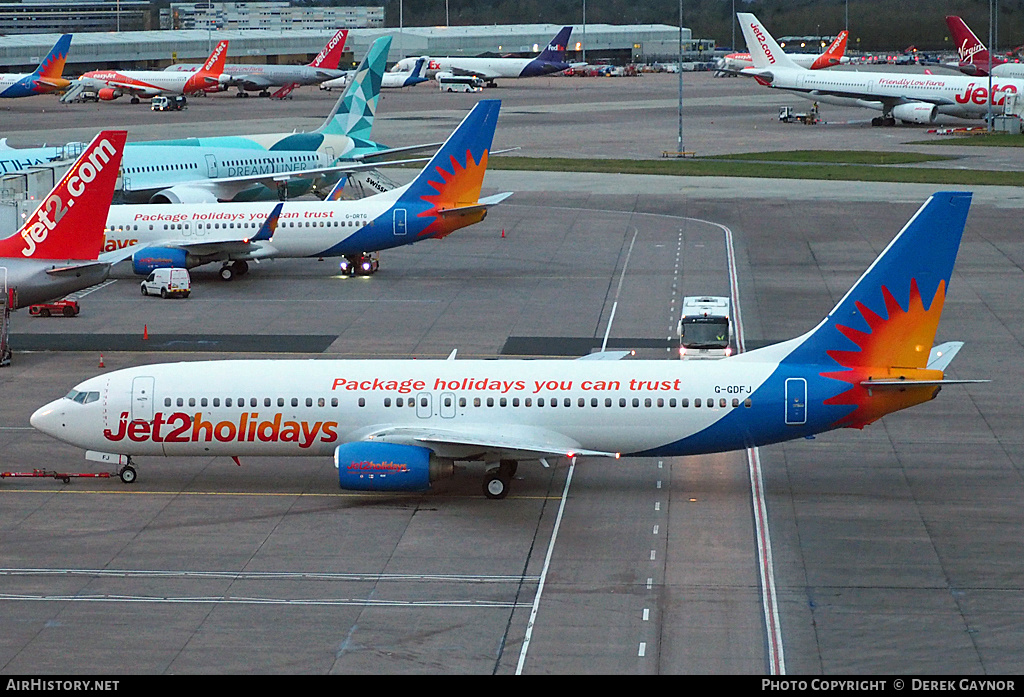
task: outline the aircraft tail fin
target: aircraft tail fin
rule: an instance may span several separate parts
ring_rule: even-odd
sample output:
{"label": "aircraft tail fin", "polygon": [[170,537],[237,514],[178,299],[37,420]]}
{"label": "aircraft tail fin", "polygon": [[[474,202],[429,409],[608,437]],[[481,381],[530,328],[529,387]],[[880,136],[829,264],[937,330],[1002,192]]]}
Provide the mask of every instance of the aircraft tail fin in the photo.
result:
{"label": "aircraft tail fin", "polygon": [[[961,63],[967,64],[975,69],[974,75],[987,75],[990,57],[988,49],[963,20],[960,16],[946,16],[946,22],[958,51]],[[993,65],[998,64],[993,60]]]}
{"label": "aircraft tail fin", "polygon": [[219,42],[198,72],[210,75],[219,75],[224,72],[227,55],[228,41],[224,40]]}
{"label": "aircraft tail fin", "polygon": [[226,62],[229,41],[223,40],[218,43],[201,67],[189,76],[182,89],[184,94],[191,94],[206,91],[220,84],[222,80],[227,79],[228,76],[224,75],[224,70]]}
{"label": "aircraft tail fin", "polygon": [[37,77],[53,79],[62,79],[66,60],[72,39],[72,34],[64,34],[55,44],[34,72]]}
{"label": "aircraft tail fin", "polygon": [[847,45],[848,35],[848,31],[843,29],[827,49],[812,63],[811,70],[825,68],[840,64],[844,56]]}
{"label": "aircraft tail fin", "polygon": [[755,68],[762,69],[780,68],[793,69],[800,69],[798,65],[789,58],[771,35],[754,15],[750,13],[737,13],[737,17]]}
{"label": "aircraft tail fin", "polygon": [[[500,100],[480,100],[412,182],[403,191],[399,199],[411,209],[420,208],[419,218],[433,218],[420,236],[442,237],[459,228],[482,219],[486,212],[486,206],[480,207],[480,194],[501,104]],[[476,216],[475,220],[467,221],[455,214],[461,209],[468,215]]]}
{"label": "aircraft tail fin", "polygon": [[320,68],[331,70],[335,70],[339,69],[339,64],[347,39],[348,33],[348,29],[339,29],[316,57],[315,59],[308,64],[309,67]]}
{"label": "aircraft tail fin", "polygon": [[16,234],[0,241],[0,256],[40,260],[96,260],[102,248],[106,221],[120,167],[127,131],[103,131],[96,136],[65,175]]}
{"label": "aircraft tail fin", "polygon": [[567,47],[573,26],[566,26],[561,29],[537,57],[538,60],[554,62],[564,62],[564,53]]}
{"label": "aircraft tail fin", "polygon": [[392,39],[388,35],[375,40],[341,96],[325,121],[315,132],[324,134],[347,135],[355,139],[370,140],[371,132],[380,93],[381,84]]}
{"label": "aircraft tail fin", "polygon": [[[939,192],[932,195],[816,329],[797,339],[786,361],[825,367],[820,376],[850,385],[823,403],[849,407],[836,426],[862,427],[889,412],[932,399],[944,380],[942,368],[949,363],[937,362],[932,349],[971,202],[970,192]],[[901,390],[876,390],[882,384],[901,386]]]}

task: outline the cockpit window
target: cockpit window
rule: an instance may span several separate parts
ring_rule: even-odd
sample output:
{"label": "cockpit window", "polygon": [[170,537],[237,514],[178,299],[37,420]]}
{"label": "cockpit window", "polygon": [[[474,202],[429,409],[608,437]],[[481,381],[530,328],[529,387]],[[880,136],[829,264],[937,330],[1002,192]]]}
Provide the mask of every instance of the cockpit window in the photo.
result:
{"label": "cockpit window", "polygon": [[97,391],[91,391],[91,392],[71,390],[65,397],[65,398],[80,404],[88,404],[99,400],[100,393]]}

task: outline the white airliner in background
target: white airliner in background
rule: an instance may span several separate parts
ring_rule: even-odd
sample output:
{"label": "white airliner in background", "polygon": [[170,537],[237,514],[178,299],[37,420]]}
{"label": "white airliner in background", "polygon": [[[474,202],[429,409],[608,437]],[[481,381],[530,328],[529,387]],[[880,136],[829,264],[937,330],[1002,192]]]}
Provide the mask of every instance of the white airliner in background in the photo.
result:
{"label": "white airliner in background", "polygon": [[248,261],[275,258],[318,257],[345,257],[345,269],[361,268],[369,253],[443,236],[484,219],[488,208],[501,202],[511,193],[479,198],[500,106],[498,100],[483,100],[478,103],[415,179],[410,184],[355,201],[298,201],[286,203],[272,239],[259,239],[256,234],[276,204],[272,203],[150,204],[113,206],[108,215],[104,259],[113,262],[131,255],[135,272],[147,276],[154,268],[188,268],[216,261],[224,262],[219,275],[226,281],[248,271]]}
{"label": "white airliner in background", "polygon": [[[458,76],[472,75],[482,79],[493,88],[497,79],[536,77],[560,72],[570,67],[564,60],[564,54],[572,29],[571,25],[562,28],[541,53],[534,58],[486,57],[430,57],[427,69],[428,76],[441,72],[448,72]],[[410,72],[420,58],[410,57],[398,61],[391,69],[395,72]]]}
{"label": "white airliner in background", "polygon": [[[784,52],[752,13],[736,13],[755,67],[742,72],[751,74],[763,85],[792,92],[818,102],[880,110],[883,115],[872,120],[872,125],[894,125],[896,121],[923,124],[933,123],[939,114],[969,119],[983,119],[989,111],[988,81],[960,75],[841,71],[811,71],[796,65]],[[993,111],[997,113],[1004,103],[1006,93],[1024,93],[1024,80],[1000,79],[993,82],[991,99]]]}
{"label": "white airliner in background", "polygon": [[102,374],[77,384],[67,395],[38,409],[30,418],[34,428],[86,450],[88,459],[115,464],[126,483],[136,479],[134,456],[293,456],[334,457],[342,489],[389,491],[424,490],[435,480],[452,475],[455,461],[482,461],[489,466],[483,489],[489,498],[504,498],[519,461],[563,457],[675,456],[727,451],[795,439],[842,427],[862,428],[889,413],[932,400],[943,385],[962,381],[945,379],[944,370],[962,345],[956,341],[932,348],[970,204],[970,194],[943,192],[932,196],[824,320],[799,338],[715,361],[627,360],[452,360],[394,360],[226,360],[147,365]]}
{"label": "white airliner in background", "polygon": [[[826,68],[849,62],[849,58],[844,55],[847,44],[848,31],[843,30],[822,54],[788,53],[787,55],[792,61],[801,67],[813,70]],[[741,75],[743,70],[754,67],[750,53],[732,53],[726,55],[716,62],[716,74]]]}
{"label": "white airliner in background", "polygon": [[[426,75],[429,57],[422,57],[417,59],[409,71],[387,71],[381,77],[380,89],[399,89],[412,86],[429,81]],[[346,87],[351,77],[347,75],[320,83],[319,88],[328,91]]]}

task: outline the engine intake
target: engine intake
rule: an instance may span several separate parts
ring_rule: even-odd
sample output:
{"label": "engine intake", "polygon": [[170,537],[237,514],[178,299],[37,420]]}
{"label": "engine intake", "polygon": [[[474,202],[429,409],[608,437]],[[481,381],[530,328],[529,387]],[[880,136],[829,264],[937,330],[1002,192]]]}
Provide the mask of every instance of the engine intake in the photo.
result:
{"label": "engine intake", "polygon": [[454,472],[454,462],[436,457],[429,449],[417,446],[367,442],[353,442],[340,445],[335,450],[335,465],[338,470],[340,488],[349,490],[370,491],[422,491],[428,489],[432,482],[452,476]]}

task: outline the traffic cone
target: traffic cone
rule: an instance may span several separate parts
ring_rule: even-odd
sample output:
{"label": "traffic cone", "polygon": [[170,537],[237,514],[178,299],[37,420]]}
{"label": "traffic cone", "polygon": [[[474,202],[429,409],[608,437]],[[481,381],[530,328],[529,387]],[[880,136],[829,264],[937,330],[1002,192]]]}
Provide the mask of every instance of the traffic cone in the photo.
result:
{"label": "traffic cone", "polygon": [[148,340],[148,325],[144,325],[143,341],[144,340]]}
{"label": "traffic cone", "polygon": [[506,230],[502,229],[501,236],[503,238],[505,238],[505,231]]}
{"label": "traffic cone", "polygon": [[103,368],[105,367],[103,358],[102,354],[100,354],[100,358],[98,366],[99,368]]}

